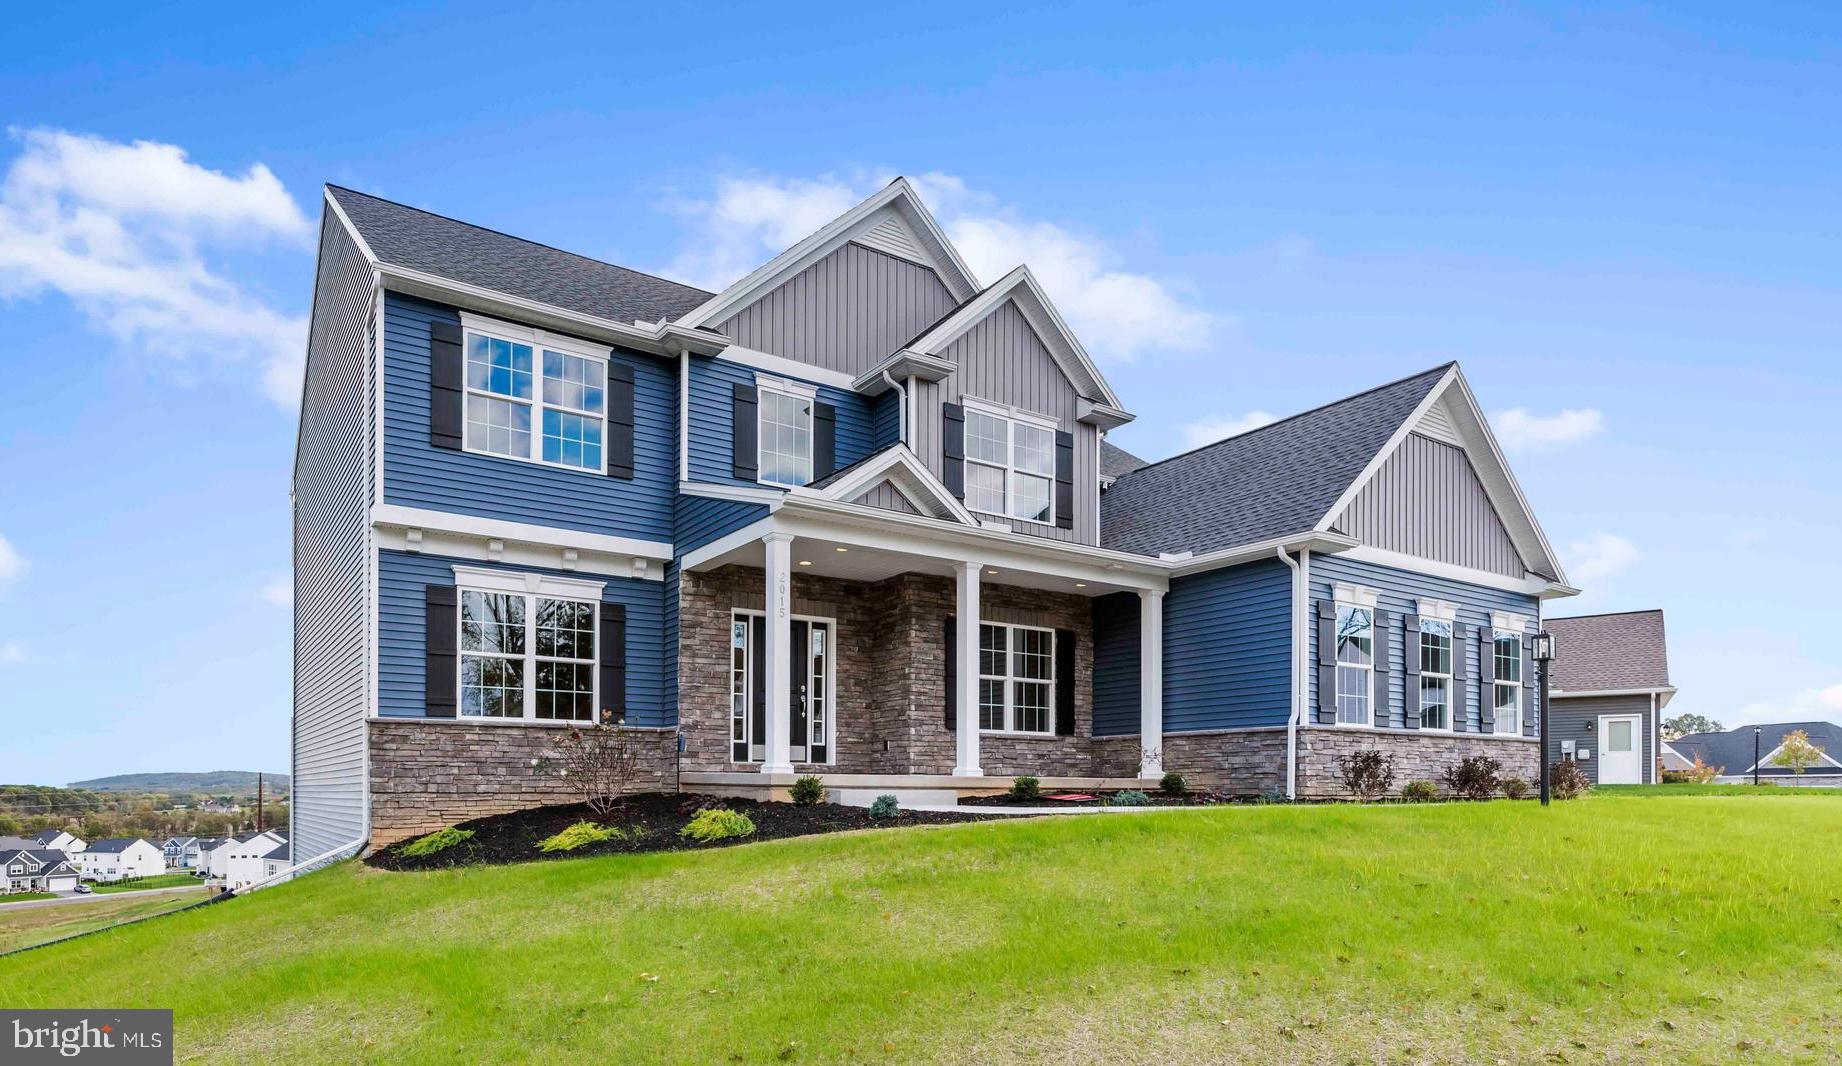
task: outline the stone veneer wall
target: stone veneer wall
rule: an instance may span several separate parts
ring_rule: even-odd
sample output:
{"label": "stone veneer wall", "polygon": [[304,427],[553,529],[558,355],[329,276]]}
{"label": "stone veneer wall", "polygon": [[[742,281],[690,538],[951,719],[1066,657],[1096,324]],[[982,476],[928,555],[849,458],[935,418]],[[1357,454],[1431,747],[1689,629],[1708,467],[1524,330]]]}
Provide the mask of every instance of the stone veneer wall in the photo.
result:
{"label": "stone veneer wall", "polygon": [[[582,796],[553,769],[539,769],[533,762],[552,751],[562,731],[558,726],[492,725],[450,720],[372,719],[368,726],[371,769],[371,845],[378,846],[474,818],[540,806],[581,802]],[[636,729],[629,731],[642,746],[633,787],[635,791],[675,790],[675,730]]]}
{"label": "stone veneer wall", "polygon": [[[878,582],[858,582],[794,573],[792,590],[794,614],[834,618],[838,621],[833,764],[826,766],[799,765],[801,772],[949,774],[955,762],[954,734],[945,726],[944,620],[954,612],[955,592],[951,579],[907,573]],[[683,768],[695,771],[746,771],[754,764],[732,762],[729,741],[729,623],[733,609],[763,609],[765,577],[760,569],[732,565],[709,573],[685,573],[680,592],[679,714],[687,745]],[[981,765],[989,775],[1087,776],[1091,768],[1092,654],[1091,610],[1085,597],[988,583],[983,588],[981,611],[985,620],[1072,630],[1077,635],[1076,735],[1065,737],[984,736],[981,741]]]}

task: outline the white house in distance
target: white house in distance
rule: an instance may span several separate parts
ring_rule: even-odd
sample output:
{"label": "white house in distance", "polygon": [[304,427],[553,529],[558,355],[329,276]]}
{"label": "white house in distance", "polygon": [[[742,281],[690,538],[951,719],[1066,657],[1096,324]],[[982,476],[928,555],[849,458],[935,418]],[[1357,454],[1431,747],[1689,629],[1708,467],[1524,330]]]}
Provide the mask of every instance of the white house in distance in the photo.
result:
{"label": "white house in distance", "polygon": [[70,858],[84,881],[113,882],[126,879],[157,876],[165,871],[165,856],[161,848],[139,837],[133,838],[112,838],[95,842]]}
{"label": "white house in distance", "polygon": [[86,845],[83,840],[64,830],[50,829],[38,832],[32,839],[36,848],[62,851],[69,857],[86,850]]}
{"label": "white house in distance", "polygon": [[[287,842],[285,835],[271,830],[235,842],[222,851],[226,852],[224,886],[232,891],[247,888],[286,866]],[[283,861],[271,869],[268,860],[273,854]]]}

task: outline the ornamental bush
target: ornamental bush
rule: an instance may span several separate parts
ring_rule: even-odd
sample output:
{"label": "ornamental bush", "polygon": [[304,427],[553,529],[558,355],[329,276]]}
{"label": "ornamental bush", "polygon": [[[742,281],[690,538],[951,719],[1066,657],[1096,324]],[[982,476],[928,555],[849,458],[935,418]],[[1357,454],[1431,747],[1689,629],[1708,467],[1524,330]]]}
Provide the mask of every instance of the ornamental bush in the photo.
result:
{"label": "ornamental bush", "polygon": [[1144,792],[1140,790],[1123,790],[1112,795],[1108,802],[1108,806],[1121,807],[1142,807],[1151,805],[1150,797]]}
{"label": "ornamental bush", "polygon": [[1438,795],[1437,787],[1433,782],[1421,780],[1410,782],[1402,788],[1402,797],[1409,802],[1431,802],[1437,799]]}
{"label": "ornamental bush", "polygon": [[1380,799],[1391,791],[1395,777],[1394,757],[1375,750],[1363,750],[1338,757],[1339,775],[1345,788],[1357,799],[1367,802]]}
{"label": "ornamental bush", "polygon": [[459,829],[455,827],[444,827],[415,840],[403,847],[401,854],[405,856],[418,857],[434,854],[472,838],[475,831]]}
{"label": "ornamental bush", "polygon": [[874,800],[869,809],[869,816],[874,820],[884,820],[896,817],[899,813],[899,803],[896,796],[891,794],[884,794],[879,796]]}
{"label": "ornamental bush", "polygon": [[1187,783],[1181,774],[1174,772],[1165,772],[1160,781],[1160,791],[1171,796],[1182,796],[1187,794],[1188,790]]}
{"label": "ornamental bush", "polygon": [[571,851],[590,844],[615,839],[624,839],[627,833],[619,827],[597,825],[586,820],[578,822],[538,843],[536,847],[542,852]]}
{"label": "ornamental bush", "polygon": [[1036,776],[1022,775],[1014,778],[1009,794],[1012,799],[1024,801],[1032,801],[1040,799],[1042,794],[1039,780]]}
{"label": "ornamental bush", "polygon": [[1449,767],[1442,773],[1442,778],[1452,793],[1461,799],[1472,800],[1483,800],[1492,798],[1498,791],[1502,784],[1500,776],[1501,764],[1497,759],[1482,755],[1472,755]]}
{"label": "ornamental bush", "polygon": [[790,790],[791,801],[799,806],[810,806],[824,801],[827,791],[819,777],[814,775],[804,775],[797,778]]}
{"label": "ornamental bush", "polygon": [[1553,765],[1550,769],[1550,792],[1554,799],[1570,800],[1578,797],[1591,789],[1592,784],[1576,761],[1568,759]]}
{"label": "ornamental bush", "polygon": [[1523,799],[1529,794],[1530,786],[1526,780],[1518,777],[1508,777],[1502,783],[1502,790],[1506,797],[1513,800]]}
{"label": "ornamental bush", "polygon": [[751,835],[755,832],[755,825],[745,814],[725,808],[707,808],[698,812],[680,832],[681,836],[699,842],[706,843]]}

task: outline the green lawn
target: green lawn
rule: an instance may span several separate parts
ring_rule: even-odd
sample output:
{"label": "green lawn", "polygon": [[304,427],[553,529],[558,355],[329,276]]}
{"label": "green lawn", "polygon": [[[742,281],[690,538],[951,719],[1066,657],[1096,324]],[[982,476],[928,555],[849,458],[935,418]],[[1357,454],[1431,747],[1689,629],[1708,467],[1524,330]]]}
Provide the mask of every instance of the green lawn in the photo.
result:
{"label": "green lawn", "polygon": [[1756,786],[1749,784],[1711,784],[1670,783],[1649,785],[1600,785],[1594,790],[1602,794],[1625,795],[1682,796],[1784,796],[1842,798],[1842,788],[1780,786],[1767,783]]}
{"label": "green lawn", "polygon": [[[40,944],[80,932],[101,928],[146,915],[175,909],[196,902],[198,897],[175,893],[156,897],[132,897],[124,898],[90,897],[78,902],[42,907],[0,909],[0,952],[31,944]],[[5,986],[12,965],[17,965],[19,960],[0,960],[0,988]]]}
{"label": "green lawn", "polygon": [[0,904],[5,904],[56,898],[57,893],[41,892],[23,892],[0,895]]}
{"label": "green lawn", "polygon": [[103,894],[185,886],[199,886],[202,894],[203,881],[190,873],[180,872],[150,876],[133,881],[93,884],[92,888],[94,892]]}
{"label": "green lawn", "polygon": [[939,1062],[1378,1062],[1831,1061],[1842,1024],[1842,806],[1775,796],[1737,800],[1601,795],[1543,810],[1533,803],[1238,808],[1001,822],[794,840],[706,852],[613,857],[427,874],[388,874],[349,864],[238,900],[0,961],[0,1002],[16,1008],[95,1003],[176,1009],[181,1060],[216,1058],[231,1050],[280,1061]]}

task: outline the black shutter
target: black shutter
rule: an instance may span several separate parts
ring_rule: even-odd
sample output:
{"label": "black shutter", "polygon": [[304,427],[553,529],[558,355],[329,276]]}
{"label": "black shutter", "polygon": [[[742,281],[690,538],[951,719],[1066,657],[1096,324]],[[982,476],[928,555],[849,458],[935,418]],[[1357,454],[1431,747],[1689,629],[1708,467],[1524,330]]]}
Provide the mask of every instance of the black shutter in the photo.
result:
{"label": "black shutter", "polygon": [[1332,600],[1317,600],[1316,604],[1318,647],[1317,661],[1318,677],[1317,719],[1320,724],[1335,724],[1337,719],[1336,702],[1336,603]]}
{"label": "black shutter", "polygon": [[1420,678],[1421,671],[1420,620],[1417,614],[1410,613],[1403,616],[1402,632],[1403,636],[1404,678],[1403,684],[1404,704],[1403,726],[1409,729],[1418,729],[1420,725]]}
{"label": "black shutter", "polygon": [[1076,674],[1076,635],[1073,631],[1058,629],[1055,633],[1055,682],[1056,686],[1055,733],[1060,736],[1074,736],[1076,727],[1075,700],[1077,683]]}
{"label": "black shutter", "polygon": [[1374,638],[1373,666],[1374,700],[1372,714],[1373,725],[1378,728],[1387,728],[1391,723],[1391,667],[1390,653],[1394,640],[1392,627],[1394,619],[1392,615],[1378,610],[1374,613],[1372,630]]}
{"label": "black shutter", "polygon": [[732,472],[734,477],[752,482],[758,479],[758,398],[754,386],[737,383],[732,388]]}
{"label": "black shutter", "polygon": [[607,475],[630,480],[635,477],[635,379],[632,365],[610,361],[607,368],[607,383],[606,404],[608,428],[607,441]]}
{"label": "black shutter", "polygon": [[944,619],[944,636],[945,652],[943,659],[945,666],[945,683],[944,722],[946,729],[950,731],[956,730],[957,667],[956,617],[949,616]]}
{"label": "black shutter", "polygon": [[428,717],[453,718],[457,716],[457,665],[458,595],[455,586],[431,584],[425,587],[425,713]]}
{"label": "black shutter", "polygon": [[1494,703],[1494,629],[1486,627],[1478,627],[1479,672],[1478,679],[1480,733],[1490,734],[1495,732]]}
{"label": "black shutter", "polygon": [[1071,433],[1057,432],[1055,438],[1055,499],[1056,527],[1063,529],[1072,529],[1074,516],[1074,439]]}
{"label": "black shutter", "polygon": [[626,664],[626,606],[618,603],[601,603],[600,608],[600,625],[598,662],[600,698],[601,706],[598,719],[604,725],[620,724],[625,721],[627,706]]}
{"label": "black shutter", "polygon": [[1466,705],[1470,667],[1467,649],[1472,640],[1472,627],[1465,625],[1455,625],[1454,632],[1450,716],[1452,728],[1455,732],[1467,731],[1469,727],[1468,709]]}
{"label": "black shutter", "polygon": [[433,446],[455,450],[463,449],[464,358],[462,348],[462,331],[459,323],[437,321],[430,324],[431,373],[430,416],[430,441]]}
{"label": "black shutter", "polygon": [[836,472],[836,435],[837,413],[835,406],[828,404],[815,402],[813,406],[813,429],[812,446],[813,480],[818,481]]}
{"label": "black shutter", "polygon": [[947,403],[942,405],[943,423],[943,451],[942,482],[955,498],[963,501],[965,497],[964,476],[964,411],[962,405]]}
{"label": "black shutter", "polygon": [[1533,638],[1524,636],[1523,645],[1523,688],[1524,710],[1522,718],[1522,735],[1526,737],[1534,737],[1538,735],[1537,719],[1538,708],[1536,679],[1533,670]]}

